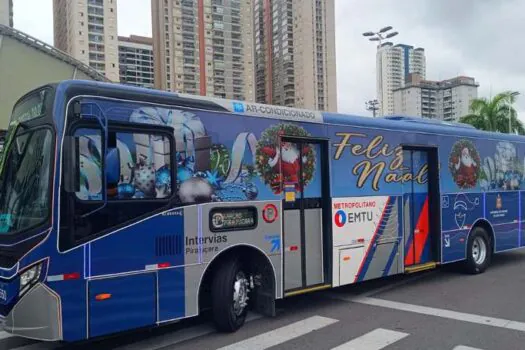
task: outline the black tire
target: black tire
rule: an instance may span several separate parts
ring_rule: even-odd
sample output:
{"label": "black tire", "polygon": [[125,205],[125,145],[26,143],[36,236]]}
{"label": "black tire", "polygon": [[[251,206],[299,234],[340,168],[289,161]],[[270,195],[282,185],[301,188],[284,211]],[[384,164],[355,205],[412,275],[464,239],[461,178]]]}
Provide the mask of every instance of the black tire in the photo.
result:
{"label": "black tire", "polygon": [[[467,243],[467,255],[465,263],[465,269],[467,273],[473,274],[477,274],[482,273],[487,269],[490,264],[492,256],[492,245],[490,240],[489,235],[484,228],[480,227],[475,227],[469,236]],[[479,253],[479,247],[484,244],[485,252],[484,259],[482,254]],[[477,249],[478,254],[473,254]]]}
{"label": "black tire", "polygon": [[239,272],[245,273],[242,268],[241,262],[237,259],[233,259],[226,261],[219,266],[213,277],[211,294],[212,300],[212,312],[215,325],[218,330],[224,332],[235,332],[244,324],[246,317],[248,306],[244,307],[243,313],[237,314],[234,309],[233,297],[234,291],[234,283]]}

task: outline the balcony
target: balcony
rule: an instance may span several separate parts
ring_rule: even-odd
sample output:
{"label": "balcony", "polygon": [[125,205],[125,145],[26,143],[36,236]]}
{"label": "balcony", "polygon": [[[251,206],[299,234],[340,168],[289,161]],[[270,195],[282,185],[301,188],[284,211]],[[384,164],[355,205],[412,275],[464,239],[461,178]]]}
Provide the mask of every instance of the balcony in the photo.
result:
{"label": "balcony", "polygon": [[88,8],[88,15],[99,16],[103,17],[104,16],[104,12],[103,8],[89,7]]}

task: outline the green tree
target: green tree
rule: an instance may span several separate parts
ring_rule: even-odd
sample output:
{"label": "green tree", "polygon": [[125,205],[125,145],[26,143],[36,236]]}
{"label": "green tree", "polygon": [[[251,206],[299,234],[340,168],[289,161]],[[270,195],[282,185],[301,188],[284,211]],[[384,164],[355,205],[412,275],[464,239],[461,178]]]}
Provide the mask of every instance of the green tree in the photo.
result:
{"label": "green tree", "polygon": [[496,95],[492,99],[482,98],[474,99],[470,105],[470,113],[460,119],[460,122],[472,125],[478,129],[489,131],[505,133],[509,133],[509,118],[510,116],[512,133],[517,133],[521,135],[525,135],[525,127],[522,122],[518,119],[516,111],[513,106],[515,102],[517,93],[510,91],[506,91]]}

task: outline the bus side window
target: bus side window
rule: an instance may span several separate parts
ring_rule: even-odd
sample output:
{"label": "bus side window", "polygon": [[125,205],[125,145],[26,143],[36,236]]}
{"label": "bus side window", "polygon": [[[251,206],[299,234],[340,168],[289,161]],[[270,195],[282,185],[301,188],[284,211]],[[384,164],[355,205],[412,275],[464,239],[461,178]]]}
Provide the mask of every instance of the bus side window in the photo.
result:
{"label": "bus side window", "polygon": [[[74,135],[79,138],[80,191],[76,193],[77,200],[86,201],[99,201],[104,199],[102,190],[103,182],[102,174],[106,175],[107,192],[106,190],[108,200],[136,199],[161,199],[171,196],[171,161],[170,142],[168,138],[161,135],[141,133],[121,132],[116,132],[116,144],[113,149],[109,149],[104,164],[102,160],[101,130],[92,129],[78,129]],[[117,161],[121,164],[113,164]]]}
{"label": "bus side window", "polygon": [[75,135],[78,139],[79,151],[79,164],[80,168],[78,173],[80,177],[79,181],[80,187],[80,191],[75,193],[77,198],[85,201],[102,200],[102,142],[102,132],[99,130],[82,128],[75,131]]}
{"label": "bus side window", "polygon": [[118,183],[118,193],[115,199],[161,199],[171,196],[171,161],[170,142],[168,138],[162,135],[156,134],[117,132],[117,147],[119,152],[120,162],[120,179]]}

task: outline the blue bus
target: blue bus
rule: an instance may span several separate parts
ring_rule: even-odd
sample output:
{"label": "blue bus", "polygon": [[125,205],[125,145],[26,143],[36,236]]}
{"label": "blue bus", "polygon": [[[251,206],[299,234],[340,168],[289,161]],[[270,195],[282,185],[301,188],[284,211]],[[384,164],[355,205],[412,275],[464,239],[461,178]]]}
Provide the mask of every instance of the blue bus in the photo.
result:
{"label": "blue bus", "polygon": [[6,331],[19,336],[47,341],[78,341],[134,329],[162,325],[209,311],[219,331],[233,332],[243,325],[248,309],[273,317],[276,299],[393,275],[429,269],[460,260],[468,273],[482,273],[489,265],[493,254],[523,247],[523,218],[525,137],[483,132],[464,125],[400,116],[369,118],[179,94],[99,82],[65,81],[40,87],[22,97],[13,109],[0,169],[0,314]]}

